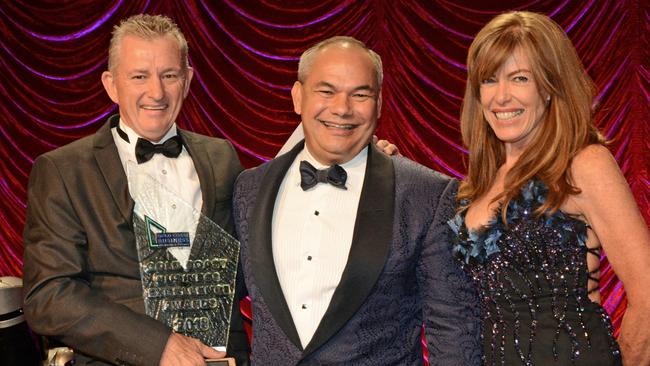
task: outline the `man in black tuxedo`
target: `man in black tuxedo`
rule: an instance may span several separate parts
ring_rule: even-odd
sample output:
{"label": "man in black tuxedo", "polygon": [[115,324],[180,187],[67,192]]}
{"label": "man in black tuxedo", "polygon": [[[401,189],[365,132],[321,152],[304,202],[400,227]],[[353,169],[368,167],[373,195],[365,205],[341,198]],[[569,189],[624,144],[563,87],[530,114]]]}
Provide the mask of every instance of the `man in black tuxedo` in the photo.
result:
{"label": "man in black tuxedo", "polygon": [[389,157],[379,153],[371,141],[381,109],[382,66],[380,57],[358,40],[348,37],[334,37],[312,47],[301,56],[297,80],[292,91],[295,112],[301,116],[305,139],[289,152],[256,168],[244,171],[237,180],[233,202],[236,227],[241,243],[242,266],[253,309],[252,363],[258,365],[417,365],[423,364],[420,336],[424,324],[430,365],[479,365],[481,361],[478,303],[469,280],[453,259],[447,221],[454,213],[457,182],[402,157]]}
{"label": "man in black tuxedo", "polygon": [[[202,365],[205,358],[217,358],[225,356],[195,339],[172,332],[169,327],[145,315],[138,257],[133,228],[134,202],[128,190],[129,183],[125,170],[128,164],[140,164],[146,171],[227,231],[234,233],[231,209],[232,188],[235,179],[242,169],[235,151],[229,142],[179,129],[175,123],[193,75],[187,59],[187,42],[178,27],[168,18],[160,16],[136,15],[115,27],[109,50],[109,70],[103,73],[102,82],[110,98],[119,105],[119,115],[113,116],[94,134],[36,158],[29,181],[27,221],[24,234],[24,311],[30,326],[37,332],[73,348],[77,354],[77,365],[90,361],[134,365]],[[247,362],[248,346],[238,306],[233,307],[228,353],[236,357],[240,365]],[[163,145],[144,153],[135,146],[148,143],[166,145],[162,154]]]}

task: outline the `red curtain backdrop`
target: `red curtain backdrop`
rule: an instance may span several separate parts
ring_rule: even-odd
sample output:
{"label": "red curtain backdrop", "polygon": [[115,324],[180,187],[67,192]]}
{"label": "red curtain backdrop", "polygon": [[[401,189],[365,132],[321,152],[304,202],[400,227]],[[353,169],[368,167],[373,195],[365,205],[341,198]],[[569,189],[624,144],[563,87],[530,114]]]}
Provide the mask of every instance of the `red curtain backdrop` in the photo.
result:
{"label": "red curtain backdrop", "polygon": [[[24,226],[28,177],[34,157],[96,131],[117,108],[105,94],[99,78],[105,69],[111,29],[119,20],[138,13],[165,14],[177,22],[190,42],[190,62],[196,74],[178,122],[180,126],[204,134],[228,138],[237,148],[244,166],[252,167],[274,156],[299,122],[292,108],[289,89],[296,78],[298,55],[315,42],[334,35],[351,35],[367,43],[381,55],[384,63],[383,110],[377,134],[397,144],[404,155],[432,168],[461,178],[464,170],[458,120],[465,79],[465,59],[468,46],[479,29],[496,14],[515,9],[546,13],[562,26],[573,41],[586,68],[598,86],[596,124],[613,142],[611,147],[631,187],[647,223],[650,219],[649,182],[650,132],[648,50],[650,4],[646,1],[633,0],[543,1],[468,1],[415,1],[411,0],[335,1],[314,0],[204,1],[23,1],[0,1],[0,91],[2,95],[0,134],[0,275],[22,275],[22,231]],[[626,303],[623,288],[604,257],[601,288],[603,302],[618,328]]]}

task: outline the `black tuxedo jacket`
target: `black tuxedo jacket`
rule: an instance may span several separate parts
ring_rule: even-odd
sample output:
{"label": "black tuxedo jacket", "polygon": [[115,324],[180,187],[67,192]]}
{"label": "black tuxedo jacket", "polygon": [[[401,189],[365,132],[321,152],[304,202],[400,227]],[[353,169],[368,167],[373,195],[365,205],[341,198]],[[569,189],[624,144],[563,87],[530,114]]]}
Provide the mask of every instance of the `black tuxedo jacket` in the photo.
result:
{"label": "black tuxedo jacket", "polygon": [[[168,327],[145,315],[138,258],[132,224],[134,203],[129,194],[127,179],[110,130],[120,119],[114,115],[98,132],[38,157],[35,162],[29,179],[27,220],[24,233],[24,308],[27,321],[36,332],[53,338],[84,354],[79,357],[81,364],[86,356],[117,364],[157,365],[171,331]],[[203,199],[202,213],[230,232],[234,232],[231,205],[233,182],[242,169],[232,145],[224,140],[200,135],[178,129],[192,158],[199,178]],[[233,306],[232,328],[228,352],[245,358],[248,347],[238,306]]]}
{"label": "black tuxedo jacket", "polygon": [[272,221],[275,202],[279,187],[288,169],[303,146],[299,144],[292,151],[256,168],[244,171],[237,180],[233,202],[236,226],[242,247],[241,252],[245,281],[252,300],[253,314],[252,364],[258,365],[421,365],[423,361],[420,335],[424,324],[431,365],[479,365],[481,356],[478,302],[471,283],[452,257],[447,220],[454,214],[456,181],[401,157],[389,158],[370,145],[366,170],[347,264],[329,305],[310,343],[303,348],[282,291],[274,264],[272,248]]}

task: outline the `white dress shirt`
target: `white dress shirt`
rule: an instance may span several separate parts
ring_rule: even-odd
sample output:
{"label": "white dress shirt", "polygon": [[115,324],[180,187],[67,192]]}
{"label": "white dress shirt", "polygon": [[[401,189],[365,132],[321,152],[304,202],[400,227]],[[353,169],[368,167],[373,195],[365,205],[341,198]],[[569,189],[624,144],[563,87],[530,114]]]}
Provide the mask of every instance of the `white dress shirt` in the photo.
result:
{"label": "white dress shirt", "polygon": [[303,347],[309,343],[330,303],[333,294],[339,283],[348,260],[361,192],[364,180],[367,158],[367,147],[350,161],[341,165],[347,173],[346,191],[328,184],[320,183],[306,191],[301,188],[299,167],[301,160],[306,160],[318,169],[328,168],[315,160],[305,146],[304,150],[299,153],[287,172],[279,189],[274,209],[272,225],[272,247],[274,262],[279,281]]}
{"label": "white dress shirt", "polygon": [[[154,154],[151,160],[138,165],[135,154],[135,148],[139,135],[120,120],[119,127],[129,138],[128,142],[119,136],[115,127],[111,131],[123,166],[129,181],[129,191],[135,202],[134,212],[142,217],[146,207],[135,198],[140,194],[138,185],[133,183],[132,171],[129,175],[129,169],[136,169],[138,174],[146,174],[161,184],[164,189],[162,203],[165,207],[157,208],[161,213],[162,218],[158,217],[154,219],[168,221],[163,223],[168,232],[174,232],[185,231],[190,233],[190,244],[195,235],[197,218],[203,205],[200,183],[193,161],[184,145],[178,158],[168,158],[161,154]],[[190,253],[191,247],[171,247],[167,249],[179,262],[185,269]],[[159,142],[163,142],[177,134],[177,128],[174,124]]]}

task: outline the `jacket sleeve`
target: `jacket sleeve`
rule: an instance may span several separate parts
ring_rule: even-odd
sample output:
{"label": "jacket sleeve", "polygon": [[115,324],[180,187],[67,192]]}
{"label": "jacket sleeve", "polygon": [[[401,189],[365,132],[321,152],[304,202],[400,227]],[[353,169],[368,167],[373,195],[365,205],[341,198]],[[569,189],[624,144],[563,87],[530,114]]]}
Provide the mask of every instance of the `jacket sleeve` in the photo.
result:
{"label": "jacket sleeve", "polygon": [[418,264],[418,277],[423,294],[423,312],[426,342],[428,351],[429,365],[481,365],[482,350],[480,339],[480,312],[478,299],[474,288],[468,277],[462,270],[453,257],[451,251],[450,229],[446,222],[454,215],[455,207],[454,199],[457,186],[457,180],[450,180],[439,199],[432,223],[425,237],[421,257]]}
{"label": "jacket sleeve", "polygon": [[[37,333],[51,337],[85,354],[117,364],[148,365],[158,365],[162,353],[171,332],[170,328],[155,320],[124,305],[113,301],[92,284],[94,273],[89,269],[88,254],[89,248],[87,228],[80,219],[79,208],[74,205],[71,196],[79,186],[70,187],[71,183],[65,180],[54,160],[45,155],[38,158],[33,167],[29,182],[27,220],[24,233],[24,311],[29,324]],[[105,224],[97,221],[96,225]]]}

